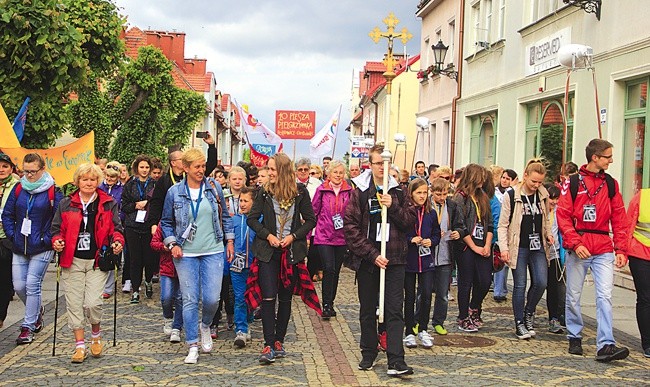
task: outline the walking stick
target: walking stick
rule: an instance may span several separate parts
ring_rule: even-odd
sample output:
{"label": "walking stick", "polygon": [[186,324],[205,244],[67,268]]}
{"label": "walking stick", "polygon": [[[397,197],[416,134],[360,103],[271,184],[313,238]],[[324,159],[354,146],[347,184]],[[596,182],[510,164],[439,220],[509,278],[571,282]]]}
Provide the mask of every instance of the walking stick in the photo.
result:
{"label": "walking stick", "polygon": [[59,295],[60,275],[61,270],[60,265],[60,255],[57,251],[56,256],[56,279],[55,302],[54,325],[53,339],[52,352],[52,356],[55,356],[56,342],[57,325],[58,315]]}
{"label": "walking stick", "polygon": [[117,300],[117,287],[118,265],[118,261],[116,260],[114,268],[114,295],[113,310],[114,314],[113,319],[113,347],[117,346],[116,345],[116,322]]}
{"label": "walking stick", "polygon": [[[381,234],[380,253],[382,257],[387,259],[386,254],[386,245],[388,236],[386,232],[387,230],[387,207],[382,204],[381,211],[381,216],[382,220],[381,227]],[[385,288],[385,275],[386,269],[381,267],[380,271],[379,294],[379,323],[383,323],[384,321]],[[388,194],[389,162],[391,158],[391,154],[387,147],[385,147],[381,155],[384,163],[383,167],[384,171],[383,178],[383,194]]]}

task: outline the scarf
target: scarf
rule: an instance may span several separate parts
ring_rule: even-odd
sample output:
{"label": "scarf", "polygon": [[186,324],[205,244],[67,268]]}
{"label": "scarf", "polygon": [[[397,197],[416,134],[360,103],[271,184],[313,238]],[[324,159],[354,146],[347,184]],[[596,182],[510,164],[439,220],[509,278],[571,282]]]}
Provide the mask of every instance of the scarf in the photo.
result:
{"label": "scarf", "polygon": [[343,183],[343,181],[337,185],[335,184],[330,180],[330,185],[334,191],[337,197],[342,187]]}
{"label": "scarf", "polygon": [[35,182],[31,182],[24,176],[20,179],[20,183],[24,190],[31,194],[35,194],[47,191],[50,187],[54,185],[54,180],[48,172],[44,172],[43,176]]}

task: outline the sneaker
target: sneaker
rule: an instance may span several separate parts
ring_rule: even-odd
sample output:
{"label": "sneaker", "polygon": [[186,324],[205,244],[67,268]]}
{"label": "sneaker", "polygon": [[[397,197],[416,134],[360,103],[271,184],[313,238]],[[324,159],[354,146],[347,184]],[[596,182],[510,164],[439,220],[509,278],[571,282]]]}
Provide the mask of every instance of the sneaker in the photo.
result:
{"label": "sneaker", "polygon": [[286,352],[283,345],[284,344],[279,341],[275,341],[274,346],[274,351],[275,357],[280,358],[282,358],[286,356]]}
{"label": "sneaker", "polygon": [[526,328],[525,324],[520,321],[519,320],[516,324],[516,328],[515,333],[518,339],[522,340],[526,339],[526,340],[531,338],[531,334],[530,333]]}
{"label": "sneaker", "polygon": [[88,351],[83,347],[76,347],[73,353],[71,360],[72,363],[83,363],[84,361],[88,356]]}
{"label": "sneaker", "polygon": [[453,276],[455,277],[452,277],[451,286],[457,286],[457,277]]}
{"label": "sneaker", "polygon": [[102,298],[105,299],[107,299],[111,298],[112,294],[105,292],[102,293]]}
{"label": "sneaker", "polygon": [[242,348],[246,346],[247,339],[246,334],[241,331],[238,331],[236,335],[236,337],[234,341],[234,345],[239,348]]}
{"label": "sneaker", "polygon": [[387,348],[387,333],[385,332],[381,332],[383,333],[378,334],[378,350],[384,351],[385,352]]}
{"label": "sneaker", "polygon": [[173,319],[171,318],[167,319],[166,317],[164,320],[163,333],[168,336],[171,335],[172,331]]}
{"label": "sneaker", "polygon": [[97,358],[101,357],[103,349],[103,342],[101,341],[101,337],[96,337],[98,338],[91,338],[90,351],[93,357]]}
{"label": "sneaker", "polygon": [[130,302],[132,304],[139,304],[140,301],[139,292],[135,291],[137,292],[133,292]]}
{"label": "sneaker", "polygon": [[434,329],[436,333],[436,334],[441,335],[447,335],[448,333],[448,331],[441,325],[437,325],[433,327],[435,328]]}
{"label": "sneaker", "polygon": [[153,294],[153,286],[152,282],[146,282],[145,280],[145,293],[147,298],[150,299],[152,298]]}
{"label": "sneaker", "polygon": [[332,316],[329,305],[324,305],[323,307],[321,316],[322,320],[329,320]]}
{"label": "sneaker", "polygon": [[270,364],[274,362],[275,360],[275,354],[273,349],[269,346],[265,346],[259,357],[259,363],[264,364]]}
{"label": "sneaker", "polygon": [[403,340],[404,345],[408,348],[417,348],[417,344],[416,340],[415,335],[411,334],[408,334]]}
{"label": "sneaker", "polygon": [[505,296],[494,296],[493,298],[495,302],[500,303],[507,301],[507,297]]}
{"label": "sneaker", "polygon": [[233,330],[235,325],[234,322],[234,315],[227,314],[227,329],[228,331],[232,331]]}
{"label": "sneaker", "polygon": [[646,358],[650,358],[650,347],[646,348],[644,351],[644,355]]}
{"label": "sneaker", "polygon": [[602,362],[608,362],[614,360],[622,360],[628,357],[629,353],[628,348],[624,347],[618,347],[613,344],[607,344],[600,349],[597,353],[595,360]]}
{"label": "sneaker", "polygon": [[421,344],[423,347],[428,349],[433,347],[433,339],[429,334],[427,331],[422,331],[418,333],[418,339],[420,340]]}
{"label": "sneaker", "polygon": [[154,274],[152,277],[152,281],[150,282],[155,283],[159,283],[160,278],[159,274]]}
{"label": "sneaker", "polygon": [[170,342],[173,343],[177,343],[181,342],[180,331],[179,329],[172,329],[171,332],[169,339]]}
{"label": "sneaker", "polygon": [[21,330],[16,342],[17,345],[28,344],[32,342],[34,337],[33,333],[30,328],[26,327],[21,327]]}
{"label": "sneaker", "polygon": [[132,289],[132,285],[131,280],[126,280],[124,284],[123,285],[122,292],[125,293],[131,293]]}
{"label": "sneaker", "polygon": [[558,334],[563,333],[563,329],[558,319],[554,318],[549,321],[549,326],[548,331],[552,333]]}
{"label": "sneaker", "polygon": [[36,324],[35,322],[34,333],[38,333],[43,329],[44,325],[43,317],[44,315],[44,308],[45,307],[41,306],[37,320]]}
{"label": "sneaker", "polygon": [[185,365],[186,364],[196,364],[198,360],[199,356],[199,353],[198,346],[194,345],[189,348],[188,354],[184,360]]}
{"label": "sneaker", "polygon": [[448,301],[454,301],[455,299],[452,293],[450,292],[448,292]]}
{"label": "sneaker", "polygon": [[569,338],[569,347],[568,352],[569,354],[578,355],[583,355],[583,351],[580,338]]}
{"label": "sneaker", "polygon": [[213,340],[211,336],[210,326],[206,327],[201,323],[200,322],[199,328],[201,339],[201,345],[203,352],[207,353],[211,352],[211,351],[213,347]]}
{"label": "sneaker", "polygon": [[524,317],[524,323],[526,328],[529,332],[531,336],[531,337],[535,337],[536,333],[534,329],[534,314],[528,313],[526,313]]}
{"label": "sneaker", "polygon": [[469,309],[469,317],[471,321],[476,328],[480,328],[482,327],[484,323],[480,315],[480,313],[478,309]]}
{"label": "sneaker", "polygon": [[458,321],[458,329],[465,332],[478,332],[478,329],[474,324],[469,317],[466,318]]}
{"label": "sneaker", "polygon": [[211,338],[216,340],[218,337],[218,326],[215,324],[214,324],[210,326],[210,332]]}
{"label": "sneaker", "polygon": [[414,373],[413,368],[412,368],[408,366],[402,361],[400,361],[388,367],[387,374],[387,375],[392,376],[408,375],[412,375]]}
{"label": "sneaker", "polygon": [[358,369],[362,371],[369,371],[373,369],[375,359],[369,358],[364,356],[358,366]]}

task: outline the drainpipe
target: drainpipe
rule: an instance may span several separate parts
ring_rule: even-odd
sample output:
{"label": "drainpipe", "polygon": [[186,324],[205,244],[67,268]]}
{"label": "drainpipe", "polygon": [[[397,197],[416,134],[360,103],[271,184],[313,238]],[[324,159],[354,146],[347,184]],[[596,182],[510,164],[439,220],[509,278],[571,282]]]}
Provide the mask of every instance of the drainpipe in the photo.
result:
{"label": "drainpipe", "polygon": [[377,122],[378,118],[378,104],[375,100],[375,96],[374,96],[372,97],[371,98],[371,102],[375,107],[374,127],[373,134],[374,138],[374,142],[376,145],[377,139],[377,132],[378,126]]}
{"label": "drainpipe", "polygon": [[464,39],[464,27],[465,5],[465,0],[460,1],[460,10],[459,49],[457,55],[458,70],[457,83],[457,92],[452,101],[452,115],[451,117],[452,121],[451,130],[450,165],[453,174],[455,169],[454,166],[456,142],[457,109],[457,102],[461,97],[462,91],[463,61]]}

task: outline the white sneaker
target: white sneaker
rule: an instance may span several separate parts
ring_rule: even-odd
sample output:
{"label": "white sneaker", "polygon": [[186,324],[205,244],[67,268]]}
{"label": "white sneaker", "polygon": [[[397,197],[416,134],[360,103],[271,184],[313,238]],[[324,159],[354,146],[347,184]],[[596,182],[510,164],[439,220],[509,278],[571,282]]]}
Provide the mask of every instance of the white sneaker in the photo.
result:
{"label": "white sneaker", "polygon": [[180,334],[180,330],[178,329],[172,329],[171,332],[169,340],[172,343],[179,343],[181,340]]}
{"label": "white sneaker", "polygon": [[211,351],[213,347],[213,341],[211,335],[210,328],[209,326],[205,327],[204,327],[202,323],[199,324],[199,328],[201,339],[201,344],[203,352],[207,353],[211,352]]}
{"label": "white sneaker", "polygon": [[196,364],[198,360],[199,356],[198,346],[190,346],[188,354],[184,361],[185,364]]}
{"label": "white sneaker", "polygon": [[455,299],[452,293],[450,292],[448,292],[448,301],[454,301]]}
{"label": "white sneaker", "polygon": [[420,341],[423,347],[428,349],[433,347],[433,338],[429,335],[427,331],[420,331],[418,334],[418,338]]}
{"label": "white sneaker", "polygon": [[165,319],[163,330],[164,334],[169,336],[172,332],[172,329],[173,319]]}
{"label": "white sneaker", "polygon": [[242,348],[246,346],[247,340],[247,336],[249,336],[246,332],[246,334],[240,331],[238,331],[236,335],[236,337],[234,341],[234,345],[239,348]]}
{"label": "white sneaker", "polygon": [[132,291],[132,287],[131,280],[126,280],[123,286],[122,291],[124,293],[129,293]]}
{"label": "white sneaker", "polygon": [[404,345],[408,348],[416,348],[417,346],[416,338],[415,335],[411,334],[408,334],[403,340]]}

